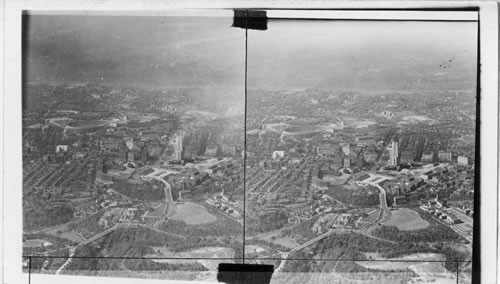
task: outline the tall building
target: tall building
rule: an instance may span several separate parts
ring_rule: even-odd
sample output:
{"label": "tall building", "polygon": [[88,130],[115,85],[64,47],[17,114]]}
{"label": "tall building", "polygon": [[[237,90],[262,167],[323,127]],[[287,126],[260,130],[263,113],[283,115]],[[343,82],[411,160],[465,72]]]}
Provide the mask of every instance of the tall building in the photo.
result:
{"label": "tall building", "polygon": [[351,161],[349,157],[345,157],[344,159],[344,163],[343,163],[345,168],[350,168],[351,164]]}
{"label": "tall building", "polygon": [[182,132],[177,132],[179,133],[174,134],[174,139],[173,143],[174,151],[174,159],[179,161],[183,159],[183,136]]}
{"label": "tall building", "polygon": [[348,143],[347,145],[343,145],[342,147],[342,151],[343,151],[345,155],[349,155],[350,153],[350,146]]}
{"label": "tall building", "polygon": [[390,154],[389,165],[394,166],[396,166],[398,163],[398,141],[396,137],[393,137],[392,140],[392,146],[390,150]]}
{"label": "tall building", "polygon": [[438,158],[440,162],[450,162],[452,159],[452,154],[451,152],[443,151],[438,151]]}

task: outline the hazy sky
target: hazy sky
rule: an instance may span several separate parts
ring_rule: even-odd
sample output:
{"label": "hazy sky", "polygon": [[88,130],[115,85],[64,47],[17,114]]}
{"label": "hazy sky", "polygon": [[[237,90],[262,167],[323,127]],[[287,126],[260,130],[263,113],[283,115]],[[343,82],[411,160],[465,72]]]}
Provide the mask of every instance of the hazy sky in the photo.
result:
{"label": "hazy sky", "polygon": [[[248,86],[254,88],[270,88],[277,89],[314,87],[353,90],[409,90],[422,88],[475,89],[477,22],[391,22],[369,21],[301,21],[275,20],[268,23],[268,31],[248,31]],[[231,27],[232,17],[222,17],[57,16],[28,16],[26,40],[28,81],[63,83],[80,82],[93,82],[111,84],[132,84],[155,87],[199,86],[216,88],[225,87],[240,92],[244,84],[245,30]]]}
{"label": "hazy sky", "polygon": [[249,87],[261,87],[312,86],[329,88],[376,89],[421,88],[430,85],[437,87],[446,84],[462,88],[474,88],[477,51],[477,24],[473,22],[430,22],[332,21],[288,21],[282,20],[270,22],[267,32],[250,31],[248,37]]}
{"label": "hazy sky", "polygon": [[232,17],[158,17],[121,16],[31,16],[27,35],[28,67],[29,81],[91,81],[109,83],[130,83],[149,86],[167,86],[233,85],[244,86],[245,30],[232,28]]}

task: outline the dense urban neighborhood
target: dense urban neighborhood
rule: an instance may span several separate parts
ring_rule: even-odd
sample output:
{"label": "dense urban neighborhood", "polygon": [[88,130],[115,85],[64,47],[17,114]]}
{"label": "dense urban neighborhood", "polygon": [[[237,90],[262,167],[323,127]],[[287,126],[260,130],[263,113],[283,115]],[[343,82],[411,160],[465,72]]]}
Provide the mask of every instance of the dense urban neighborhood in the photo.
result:
{"label": "dense urban neighborhood", "polygon": [[[462,271],[470,270],[474,185],[474,102],[471,94],[460,92],[408,96],[394,95],[331,94],[315,90],[280,91],[251,90],[248,101],[247,134],[243,133],[243,112],[220,113],[225,105],[208,105],[199,97],[197,89],[154,90],[114,88],[96,85],[72,86],[28,85],[25,103],[23,141],[25,255],[40,255],[40,269],[60,273],[88,265],[84,260],[70,258],[75,255],[120,256],[167,256],[197,250],[206,257],[220,255],[238,260],[243,256],[258,263],[299,254],[309,259],[329,254],[322,247],[332,238],[360,238],[360,242],[398,243],[404,246],[419,244],[414,252],[447,256],[444,260],[463,261],[459,266]],[[127,251],[127,241],[120,238],[124,234],[145,234],[144,242]],[[335,267],[339,272],[371,268],[352,261]],[[376,257],[399,256],[408,252],[392,247]],[[169,265],[197,270],[205,267],[193,262]],[[355,250],[353,258],[363,260],[374,251]],[[294,263],[270,261],[282,270],[293,269]],[[118,269],[125,262],[105,260],[112,269]],[[159,266],[157,262],[144,260],[140,267]],[[457,265],[445,267],[455,273]],[[52,258],[63,255],[68,259]]]}

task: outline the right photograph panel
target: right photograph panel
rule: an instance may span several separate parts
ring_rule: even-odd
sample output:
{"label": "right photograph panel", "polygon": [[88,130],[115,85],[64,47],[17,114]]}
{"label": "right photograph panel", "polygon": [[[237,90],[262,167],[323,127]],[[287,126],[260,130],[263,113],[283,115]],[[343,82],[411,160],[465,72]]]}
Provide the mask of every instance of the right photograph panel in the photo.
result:
{"label": "right photograph panel", "polygon": [[378,17],[376,12],[353,18],[332,16],[327,13],[267,11],[267,27],[247,30],[247,85],[245,209],[245,258],[248,263],[273,263],[276,275],[285,272],[319,272],[335,274],[346,280],[372,281],[359,275],[366,272],[382,275],[404,275],[404,281],[426,282],[433,281],[470,282],[471,276],[474,208],[475,170],[477,72],[478,66],[478,25],[477,12],[417,12],[404,14],[407,18]]}

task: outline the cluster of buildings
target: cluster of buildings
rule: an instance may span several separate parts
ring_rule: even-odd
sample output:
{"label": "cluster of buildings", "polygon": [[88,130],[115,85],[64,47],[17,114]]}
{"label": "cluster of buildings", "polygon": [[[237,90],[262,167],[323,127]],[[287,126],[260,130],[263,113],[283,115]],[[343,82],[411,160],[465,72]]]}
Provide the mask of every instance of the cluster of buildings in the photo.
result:
{"label": "cluster of buildings", "polygon": [[452,212],[449,207],[447,207],[445,203],[441,201],[437,200],[437,197],[435,200],[431,200],[427,202],[427,203],[420,206],[421,209],[431,214],[437,218],[441,220],[450,225],[454,225],[458,224],[463,223],[463,220],[462,220],[453,213]]}
{"label": "cluster of buildings", "polygon": [[101,209],[100,205],[96,204],[88,203],[84,204],[83,205],[83,206],[76,208],[73,214],[75,218],[84,218],[90,215],[95,214],[97,213],[99,209]]}
{"label": "cluster of buildings", "polygon": [[115,224],[122,223],[138,223],[144,221],[144,217],[147,213],[146,208],[133,207],[129,208],[125,208],[115,207],[105,212],[98,221],[98,225],[104,228],[108,228]]}
{"label": "cluster of buildings", "polygon": [[[295,224],[300,223],[303,221],[308,220],[315,215],[315,211],[307,210],[297,210],[294,212],[292,212],[288,219],[288,223]],[[307,208],[308,207],[304,208],[307,209]]]}
{"label": "cluster of buildings", "polygon": [[228,215],[238,220],[242,218],[241,214],[238,211],[238,210],[231,205],[228,198],[222,194],[218,194],[216,195],[215,195],[211,198],[207,199],[206,201],[209,205],[214,206],[222,211]]}
{"label": "cluster of buildings", "polygon": [[322,194],[321,191],[315,191],[313,194],[313,199],[315,201],[311,204],[311,208],[315,213],[315,215],[333,211],[340,211],[346,209],[347,209],[345,205],[326,194]]}
{"label": "cluster of buildings", "polygon": [[356,227],[356,219],[354,215],[349,213],[337,214],[333,213],[329,213],[324,215],[319,218],[311,228],[311,230],[317,234],[321,234],[326,232],[331,229],[352,228]]}
{"label": "cluster of buildings", "polygon": [[126,135],[121,137],[116,135],[105,137],[102,139],[98,140],[98,144],[99,150],[105,153],[113,154],[115,160],[123,164],[128,161],[133,162],[139,162],[146,163],[150,161],[153,161],[159,157],[165,146],[166,141],[166,137],[161,138],[157,131],[140,131],[138,137],[133,137]]}

